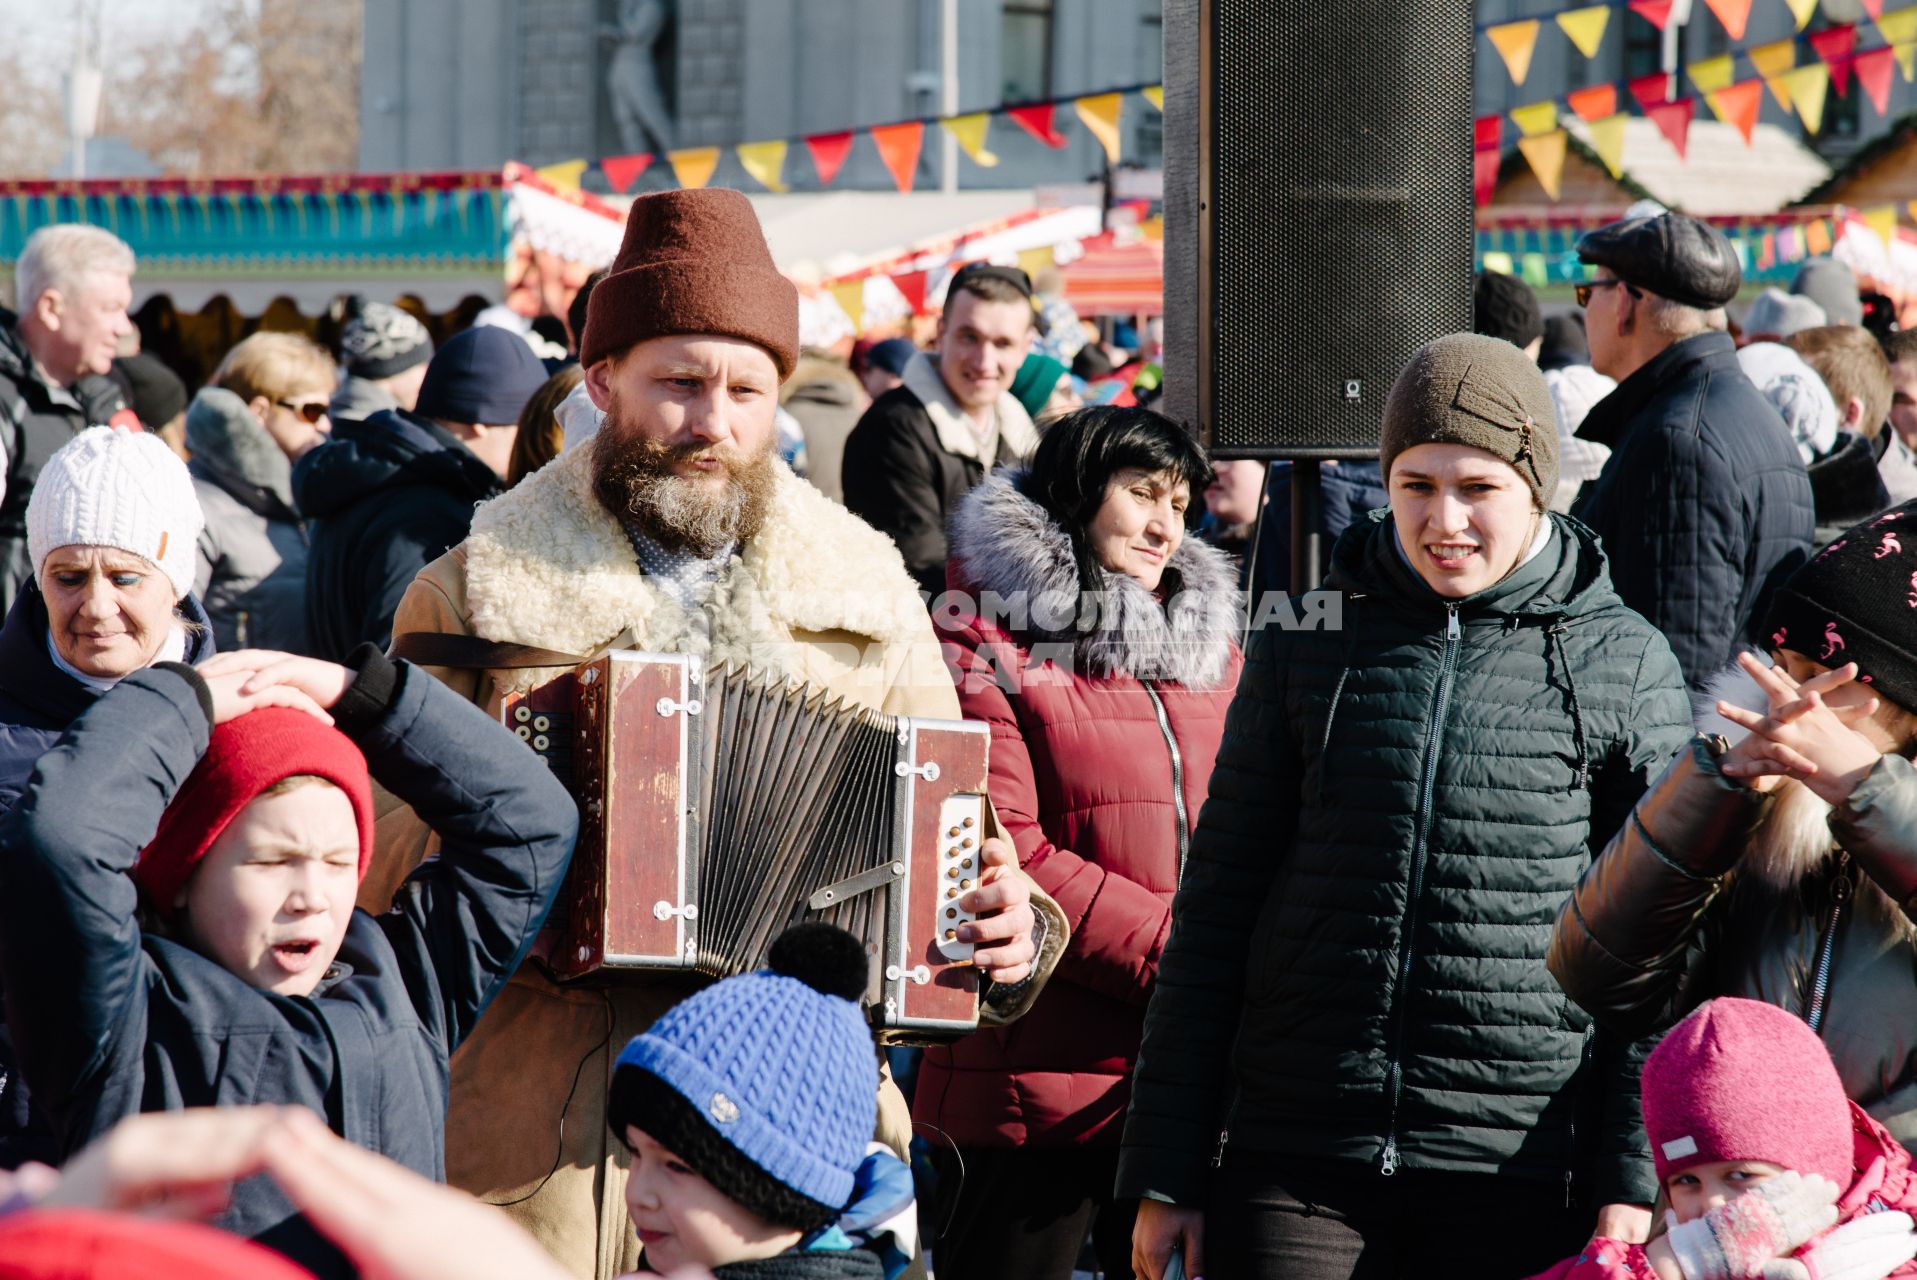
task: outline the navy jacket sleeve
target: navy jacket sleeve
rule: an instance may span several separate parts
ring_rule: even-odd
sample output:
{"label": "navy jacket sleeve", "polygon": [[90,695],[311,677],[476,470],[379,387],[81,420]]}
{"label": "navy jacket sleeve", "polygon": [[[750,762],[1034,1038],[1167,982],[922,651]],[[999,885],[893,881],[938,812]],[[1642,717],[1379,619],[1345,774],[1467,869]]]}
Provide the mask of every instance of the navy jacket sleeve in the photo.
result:
{"label": "navy jacket sleeve", "polygon": [[384,680],[391,691],[362,726],[349,711],[340,722],[363,748],[374,778],[415,811],[441,838],[439,855],[415,870],[380,923],[406,971],[413,1002],[427,1025],[442,1028],[448,1054],[461,1043],[499,989],[520,965],[557,896],[578,831],[577,809],[569,793],[523,743],[469,702],[407,663],[392,663],[366,647],[355,655],[365,685]]}
{"label": "navy jacket sleeve", "polygon": [[145,957],[137,917],[137,888],[128,874],[168,804],[206,749],[210,727],[201,684],[188,670],[163,666],[131,676],[95,702],[39,762],[25,793],[0,830],[0,972],[6,973],[6,1013],[24,1076],[36,1097],[56,1113],[129,1053],[137,1055],[145,1027]]}
{"label": "navy jacket sleeve", "polygon": [[466,538],[473,515],[473,506],[452,494],[428,493],[412,499],[385,518],[371,521],[356,542],[357,612],[355,642],[369,642],[384,650],[390,645],[393,622],[403,596],[420,570]]}
{"label": "navy jacket sleeve", "polygon": [[945,589],[944,572],[948,549],[943,500],[935,464],[927,449],[925,412],[916,400],[887,397],[868,410],[846,442],[841,479],[847,508],[895,541],[909,569],[922,588],[936,594]]}

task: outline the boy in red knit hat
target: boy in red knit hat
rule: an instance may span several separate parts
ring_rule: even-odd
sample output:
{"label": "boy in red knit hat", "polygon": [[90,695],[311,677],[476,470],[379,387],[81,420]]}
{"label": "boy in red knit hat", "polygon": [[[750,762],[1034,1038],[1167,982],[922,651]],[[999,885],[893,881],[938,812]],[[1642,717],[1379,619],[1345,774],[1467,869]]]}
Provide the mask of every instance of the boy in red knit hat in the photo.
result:
{"label": "boy in red knit hat", "polygon": [[1909,1154],[1882,1126],[1849,1100],[1821,1039],[1797,1016],[1767,1003],[1727,997],[1709,1001],[1671,1030],[1648,1059],[1641,1079],[1644,1119],[1660,1184],[1669,1203],[1664,1232],[1642,1246],[1600,1238],[1536,1280],[1731,1280],[1875,1280],[1917,1274],[1917,1234],[1910,1214],[1917,1204]]}
{"label": "boy in red knit hat", "polygon": [[[22,1071],[69,1153],[134,1112],[262,1102],[306,1106],[347,1140],[441,1180],[449,1057],[523,958],[555,897],[571,852],[578,817],[567,792],[515,737],[453,692],[366,645],[344,666],[281,654],[242,651],[194,667],[160,662],[106,692],[39,762],[26,792],[0,831],[0,976]],[[353,906],[372,848],[371,777],[427,818],[441,838],[441,855],[410,877],[389,912],[376,919]],[[268,1179],[239,1183],[220,1226],[278,1248],[322,1277],[351,1275],[351,1268]]]}

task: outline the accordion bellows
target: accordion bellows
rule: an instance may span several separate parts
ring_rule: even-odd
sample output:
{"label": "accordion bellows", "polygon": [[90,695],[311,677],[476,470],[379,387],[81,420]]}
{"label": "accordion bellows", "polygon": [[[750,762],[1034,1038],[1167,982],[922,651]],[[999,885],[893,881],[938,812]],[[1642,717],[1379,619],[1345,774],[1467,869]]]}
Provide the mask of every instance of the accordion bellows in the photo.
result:
{"label": "accordion bellows", "polygon": [[875,1026],[895,1040],[964,1034],[977,1026],[978,974],[956,929],[970,917],[957,904],[979,879],[989,732],[983,723],[892,717],[776,676],[704,664],[688,655],[615,652],[504,703],[502,717],[570,787],[581,808],[581,832],[564,891],[549,923],[545,964],[562,980],[608,970],[690,969],[721,977],[760,967],[775,936],[799,920],[825,919],[863,940],[872,962],[869,1001]]}

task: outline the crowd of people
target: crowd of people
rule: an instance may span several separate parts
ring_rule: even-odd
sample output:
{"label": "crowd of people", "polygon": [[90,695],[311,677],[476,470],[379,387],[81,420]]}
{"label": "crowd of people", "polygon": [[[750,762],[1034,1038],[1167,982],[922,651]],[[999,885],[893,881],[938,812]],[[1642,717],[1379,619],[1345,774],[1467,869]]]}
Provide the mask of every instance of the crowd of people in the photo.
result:
{"label": "crowd of people", "polygon": [[[195,389],[131,346],[132,251],[104,229],[55,225],[28,240],[0,338],[0,1275],[899,1277],[1374,1277],[1452,1274],[1580,1280],[1917,1276],[1908,1141],[1917,1140],[1917,771],[1917,335],[1868,328],[1854,279],[1822,259],[1731,319],[1742,273],[1722,234],[1684,215],[1642,210],[1584,237],[1578,311],[1549,315],[1521,280],[1480,274],[1474,332],[1431,341],[1398,374],[1382,414],[1379,458],[1325,469],[1325,583],[1340,611],[1279,625],[1247,599],[1290,584],[1287,466],[1220,460],[1152,408],[1157,369],[1078,320],[1053,280],[978,262],[949,280],[935,340],[801,346],[799,300],[738,193],[697,189],[636,199],[617,258],[572,304],[565,360],[491,324],[441,336],[402,308],[358,299],[330,348],[299,332],[253,332]],[[718,981],[664,970],[564,981],[540,949],[582,824],[574,796],[500,720],[510,701],[612,648],[679,654],[772,675],[873,714],[982,722],[992,742],[978,877],[952,890],[980,978],[979,1029],[914,1051],[874,1039],[866,941],[816,921],[780,933],[760,968]]]}

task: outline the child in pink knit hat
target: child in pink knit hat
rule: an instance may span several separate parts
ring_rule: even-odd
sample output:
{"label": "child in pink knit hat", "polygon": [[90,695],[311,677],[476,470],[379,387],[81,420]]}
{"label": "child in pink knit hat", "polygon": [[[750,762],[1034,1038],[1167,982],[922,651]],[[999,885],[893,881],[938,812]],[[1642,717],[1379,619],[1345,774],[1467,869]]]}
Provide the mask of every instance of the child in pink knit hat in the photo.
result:
{"label": "child in pink knit hat", "polygon": [[1672,1029],[1647,1060],[1642,1079],[1642,1107],[1656,1171],[1666,1199],[1665,1230],[1643,1246],[1600,1238],[1536,1280],[1875,1280],[1917,1274],[1917,1230],[1910,1215],[1917,1202],[1910,1156],[1885,1129],[1849,1100],[1821,1039],[1799,1018],[1768,1003],[1724,997],[1706,1003]]}

